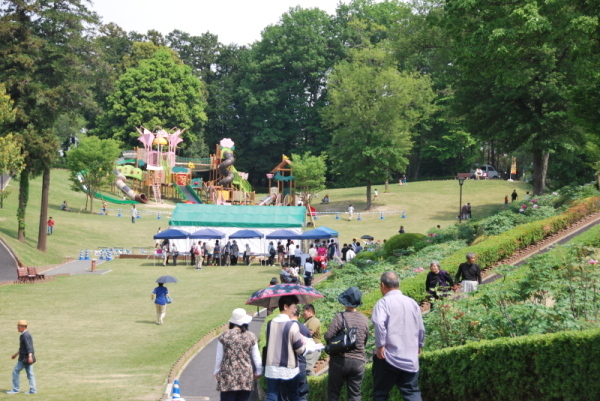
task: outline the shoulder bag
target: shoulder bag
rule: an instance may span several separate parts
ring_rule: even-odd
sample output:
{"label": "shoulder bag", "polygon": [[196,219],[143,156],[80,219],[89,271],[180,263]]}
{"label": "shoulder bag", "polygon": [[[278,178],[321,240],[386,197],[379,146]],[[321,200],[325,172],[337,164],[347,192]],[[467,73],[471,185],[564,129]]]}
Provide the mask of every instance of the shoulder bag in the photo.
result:
{"label": "shoulder bag", "polygon": [[334,338],[330,340],[325,348],[325,350],[329,355],[334,356],[343,354],[356,349],[357,333],[357,329],[354,327],[348,328],[343,311],[341,314],[343,321],[343,328]]}

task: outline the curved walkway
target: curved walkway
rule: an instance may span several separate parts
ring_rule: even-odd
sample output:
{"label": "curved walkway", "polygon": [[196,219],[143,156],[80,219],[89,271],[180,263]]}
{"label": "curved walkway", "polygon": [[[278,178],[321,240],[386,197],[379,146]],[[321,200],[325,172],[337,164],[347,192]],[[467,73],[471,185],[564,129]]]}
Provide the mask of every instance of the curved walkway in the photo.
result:
{"label": "curved walkway", "polygon": [[[212,340],[206,347],[201,349],[183,369],[179,378],[180,396],[188,401],[213,400],[219,400],[219,394],[216,390],[216,382],[213,373],[216,350],[216,341]],[[583,221],[533,247],[526,252],[508,261],[502,262],[517,267],[524,263],[526,259],[534,255],[546,252],[558,244],[563,244],[580,234],[600,223],[600,214],[596,213]],[[264,310],[261,315],[255,317],[250,324],[250,328],[258,337],[264,318]],[[483,283],[490,283],[502,276],[489,272]],[[253,394],[250,400],[257,400],[257,395]],[[172,396],[169,392],[163,399]]]}
{"label": "curved walkway", "polygon": [[0,237],[0,282],[13,281],[17,281],[17,268],[19,265],[15,256]]}

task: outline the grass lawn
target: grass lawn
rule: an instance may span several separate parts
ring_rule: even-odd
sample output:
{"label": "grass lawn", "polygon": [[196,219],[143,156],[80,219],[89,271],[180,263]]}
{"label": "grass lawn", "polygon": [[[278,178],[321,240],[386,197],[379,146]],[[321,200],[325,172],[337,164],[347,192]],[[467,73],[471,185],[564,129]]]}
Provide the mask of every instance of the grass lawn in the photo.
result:
{"label": "grass lawn", "polygon": [[[327,192],[331,200],[328,205],[312,204],[318,212],[341,212],[337,221],[334,214],[319,216],[316,225],[329,227],[340,232],[340,242],[345,243],[366,234],[372,235],[377,240],[382,240],[397,234],[401,224],[407,232],[425,233],[430,229],[438,225],[445,227],[456,223],[459,210],[459,184],[455,179],[446,181],[425,181],[410,183],[401,187],[396,183],[390,184],[388,193],[384,193],[384,186],[373,186],[379,190],[379,201],[373,203],[373,212],[390,211],[404,211],[407,218],[401,218],[402,213],[385,214],[382,221],[379,213],[371,214],[362,214],[362,221],[357,221],[357,213],[366,211],[366,188],[362,187],[327,190],[320,193],[318,203]],[[522,200],[527,192],[532,190],[528,184],[520,182],[509,182],[501,180],[469,180],[464,182],[462,197],[463,203],[471,202],[473,218],[486,217],[504,205],[504,195],[509,195],[515,188]],[[347,210],[350,203],[355,207],[354,220],[348,221]]]}
{"label": "grass lawn", "polygon": [[[258,266],[210,267],[200,272],[186,266],[164,267],[145,260],[114,260],[99,267],[112,270],[105,275],[60,277],[55,281],[36,285],[0,286],[0,301],[3,306],[0,316],[0,345],[5,352],[5,361],[0,366],[0,377],[4,380],[0,390],[8,390],[14,362],[8,357],[18,349],[16,322],[20,319],[29,319],[38,359],[35,369],[40,393],[36,398],[47,400],[81,399],[86,401],[103,400],[157,400],[161,395],[168,372],[182,353],[213,328],[225,323],[234,308],[242,306],[252,292],[266,286],[271,277],[278,276],[279,268]],[[63,199],[76,211],[85,203],[84,194],[71,191],[66,170],[52,170],[49,214],[56,221],[55,233],[48,237],[47,253],[36,251],[41,179],[32,180],[27,217],[27,240],[23,244],[16,240],[16,215],[18,182],[13,180],[9,187],[12,191],[0,212],[0,235],[13,249],[25,264],[38,266],[59,263],[66,257],[78,258],[80,249],[97,249],[102,246],[131,248],[153,246],[152,234],[160,227],[168,228],[168,217],[159,220],[143,211],[170,211],[173,206],[138,205],[143,217],[132,224],[126,205],[109,205],[110,209],[123,209],[123,217],[118,218],[113,210],[108,217],[95,214],[59,211]],[[410,183],[406,187],[390,186],[390,193],[384,193],[384,186],[378,186],[380,198],[373,211],[404,210],[408,218],[400,219],[401,214],[387,215],[381,221],[378,215],[363,215],[363,220],[348,222],[344,215],[337,221],[334,215],[319,218],[316,225],[325,225],[340,231],[342,243],[367,233],[383,240],[395,234],[402,223],[407,232],[425,232],[436,225],[447,226],[457,221],[459,188],[456,181]],[[466,181],[463,188],[463,201],[472,203],[474,217],[483,217],[501,206],[504,196],[516,188],[522,198],[528,189],[527,184],[495,181]],[[164,326],[154,324],[155,310],[150,298],[155,279],[164,274],[174,274],[181,282],[168,286],[175,302],[168,307]],[[318,211],[345,211],[351,202],[358,213],[365,207],[365,188],[327,190],[332,201],[328,206],[316,205]],[[26,378],[21,374],[22,389],[27,389]],[[101,202],[95,201],[95,211],[99,210]],[[0,400],[11,397],[0,392]]]}

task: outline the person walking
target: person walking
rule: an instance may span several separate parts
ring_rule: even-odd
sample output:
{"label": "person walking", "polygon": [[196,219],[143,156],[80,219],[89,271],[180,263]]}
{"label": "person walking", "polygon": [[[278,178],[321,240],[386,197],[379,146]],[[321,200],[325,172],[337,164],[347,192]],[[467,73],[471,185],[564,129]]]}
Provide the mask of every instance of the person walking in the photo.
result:
{"label": "person walking", "polygon": [[374,194],[373,201],[377,201],[379,200],[378,191],[377,189],[374,189]]}
{"label": "person walking", "polygon": [[17,328],[20,333],[19,350],[11,356],[11,360],[18,357],[17,362],[13,370],[12,379],[12,390],[6,392],[9,394],[16,394],[20,392],[20,378],[19,378],[21,370],[25,369],[29,384],[30,390],[25,394],[36,394],[37,392],[33,366],[36,360],[32,337],[28,330],[28,322],[25,320],[19,320],[17,324]]}
{"label": "person walking", "polygon": [[177,258],[179,255],[179,253],[177,247],[175,243],[172,243],[171,245],[171,249],[173,264],[173,266],[177,266]]}
{"label": "person walking", "polygon": [[203,243],[199,241],[195,251],[196,253],[197,262],[196,266],[196,270],[202,270],[202,267],[204,259],[204,250],[205,248]]}
{"label": "person walking", "polygon": [[231,246],[231,256],[230,254],[231,260],[231,265],[237,265],[239,257],[240,250],[236,240],[233,240],[233,242]]}
{"label": "person walking", "polygon": [[[475,263],[476,261],[476,256],[473,252],[466,253],[466,263],[461,263],[458,268],[458,270],[455,279],[456,284],[461,283],[463,293],[467,293],[476,290],[478,285],[482,283],[481,270],[479,265]],[[458,287],[454,287],[455,290]]]}
{"label": "person walking", "polygon": [[348,397],[348,401],[361,401],[361,389],[366,361],[365,348],[369,334],[369,320],[355,308],[362,305],[362,294],[357,287],[350,287],[338,296],[338,301],[344,306],[345,311],[335,315],[324,336],[325,340],[329,342],[339,334],[345,327],[357,329],[355,349],[340,355],[332,355],[329,364],[329,373],[327,387],[327,401],[336,401],[340,399],[342,388],[346,384]]}
{"label": "person walking", "polygon": [[132,206],[131,212],[131,216],[132,224],[135,224],[135,219],[137,218],[138,212],[134,203]]}
{"label": "person walking", "polygon": [[[232,313],[229,323],[229,329],[221,334],[218,338],[214,375],[217,381],[217,391],[220,391],[220,401],[247,401],[253,388],[255,380],[261,376],[263,368],[258,347],[258,341],[254,333],[248,330],[248,326],[252,319],[243,308],[237,308]],[[256,370],[254,374],[253,363]]]}
{"label": "person walking", "polygon": [[49,217],[49,219],[47,222],[47,235],[51,235],[53,232],[53,228],[55,224],[55,222],[52,217]]}
{"label": "person walking", "polygon": [[165,287],[163,283],[158,283],[158,285],[153,291],[151,295],[151,299],[155,301],[154,302],[156,307],[157,319],[157,325],[163,325],[163,320],[166,314],[167,297],[169,294],[167,287]]}
{"label": "person walking", "polygon": [[304,265],[304,282],[305,286],[311,286],[313,277],[314,275],[314,264],[313,260],[310,256],[306,261]]}
{"label": "person walking", "polygon": [[380,281],[380,290],[383,296],[376,304],[373,310],[372,319],[374,328],[376,353],[373,358],[373,401],[387,401],[391,390],[395,385],[398,389],[405,401],[422,401],[421,392],[418,386],[419,366],[418,356],[424,344],[425,336],[425,331],[419,306],[413,299],[403,295],[399,289],[400,281],[396,273],[389,271],[382,274]]}
{"label": "person walking", "polygon": [[[314,306],[311,304],[305,304],[303,307],[303,311],[304,325],[310,330],[310,336],[316,344],[322,344],[321,326],[321,322],[316,316],[316,312]],[[321,351],[317,351],[306,356],[306,375],[311,376],[316,376],[314,368],[321,355]]]}
{"label": "person walking", "polygon": [[514,202],[518,199],[518,195],[516,191],[516,190],[515,188],[511,194],[511,198],[512,202]]}
{"label": "person walking", "polygon": [[353,217],[354,208],[351,204],[350,206],[349,204],[348,211],[349,216],[348,221],[351,221]]}
{"label": "person walking", "polygon": [[299,374],[298,355],[302,355],[316,350],[315,344],[305,340],[299,329],[299,325],[290,319],[297,311],[298,298],[293,295],[280,297],[278,304],[280,314],[267,324],[266,335],[266,351],[265,374],[267,388],[266,395],[266,401],[277,401],[280,394],[292,401],[299,401]]}

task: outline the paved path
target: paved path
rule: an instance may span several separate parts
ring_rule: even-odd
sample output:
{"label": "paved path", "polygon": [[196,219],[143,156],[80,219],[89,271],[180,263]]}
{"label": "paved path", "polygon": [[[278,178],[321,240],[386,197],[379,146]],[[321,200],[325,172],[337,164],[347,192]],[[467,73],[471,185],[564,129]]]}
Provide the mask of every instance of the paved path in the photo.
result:
{"label": "paved path", "polygon": [[[108,269],[99,269],[97,268],[95,272],[91,272],[91,260],[75,260],[56,267],[46,271],[44,271],[44,274],[49,275],[69,274],[72,275],[98,275],[105,274],[111,271]],[[98,266],[106,260],[96,260],[96,266]]]}
{"label": "paved path", "polygon": [[0,282],[9,281],[17,281],[17,270],[18,264],[16,260],[11,252],[1,239],[0,242]]}

